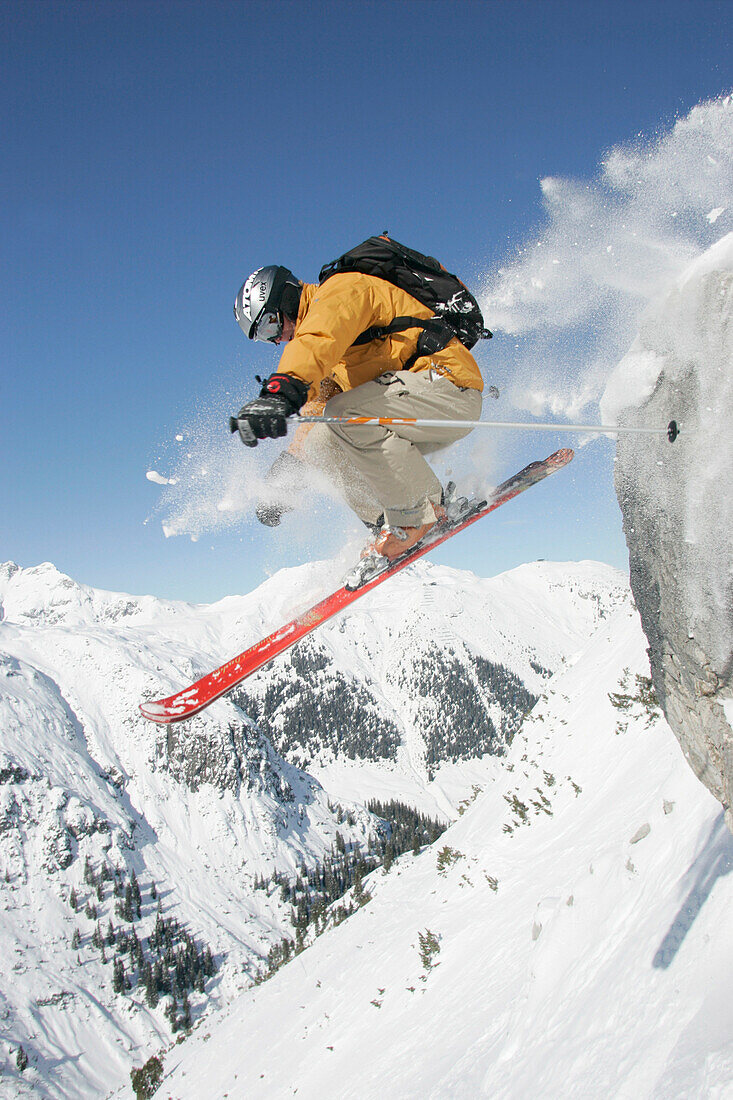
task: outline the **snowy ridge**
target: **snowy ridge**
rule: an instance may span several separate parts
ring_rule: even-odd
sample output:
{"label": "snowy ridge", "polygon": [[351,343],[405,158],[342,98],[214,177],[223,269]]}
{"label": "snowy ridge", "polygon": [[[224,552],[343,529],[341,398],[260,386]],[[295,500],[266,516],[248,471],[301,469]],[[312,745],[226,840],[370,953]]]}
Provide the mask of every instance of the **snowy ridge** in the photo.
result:
{"label": "snowy ridge", "polygon": [[365,882],[373,900],[344,925],[332,930],[262,987],[247,992],[167,1057],[164,1092],[177,1100],[231,1095],[366,1098],[590,1096],[723,1099],[733,1078],[728,1005],[733,952],[728,923],[733,894],[733,841],[723,825],[720,807],[692,776],[667,725],[641,691],[648,672],[644,640],[635,612],[622,608],[598,631],[573,666],[557,676],[510,749],[504,777],[472,804],[434,847],[417,857],[405,856],[388,875],[379,870]]}
{"label": "snowy ridge", "polygon": [[[341,701],[356,689],[362,716],[367,701],[402,741],[393,756],[375,754],[373,732],[349,749],[344,728],[338,734],[341,752],[336,754],[326,741],[302,745],[287,734],[288,712],[312,704],[315,691],[322,706],[330,685],[309,676],[304,679],[287,655],[243,685],[242,704],[268,696],[268,725],[281,753],[289,754],[328,787],[350,798],[378,797],[395,789],[428,813],[451,817],[468,789],[465,779],[454,785],[451,765],[444,762],[431,782],[426,764],[426,733],[450,720],[449,667],[437,667],[454,661],[461,678],[462,706],[466,706],[468,689],[476,680],[475,658],[500,664],[536,698],[543,691],[548,677],[579,649],[611,610],[628,600],[628,586],[619,572],[597,563],[532,563],[488,580],[445,567],[422,564],[412,567],[353,607],[349,615],[326,624],[308,641],[309,650],[342,676],[337,686]],[[471,760],[498,748],[503,727],[514,732],[509,716],[484,690],[474,702],[481,705],[499,733],[493,748],[489,737]],[[273,712],[273,688],[287,675],[287,703]]]}
{"label": "snowy ridge", "polygon": [[[111,988],[111,966],[92,945],[94,929],[120,924],[109,881],[98,896],[85,880],[85,869],[115,868],[126,882],[134,872],[142,890],[140,939],[154,931],[157,902],[223,963],[203,994],[190,994],[194,1022],[247,988],[254,965],[290,927],[288,909],[276,893],[252,889],[256,877],[276,870],[288,874],[328,853],[337,835],[363,845],[376,823],[362,807],[369,797],[397,798],[449,819],[474,790],[501,772],[502,760],[490,756],[438,766],[432,782],[425,772],[422,743],[412,728],[414,708],[395,681],[387,690],[381,679],[390,661],[410,676],[437,629],[452,639],[456,662],[481,657],[502,663],[539,695],[551,670],[572,658],[613,608],[628,603],[628,591],[621,575],[602,565],[538,563],[490,580],[427,564],[394,579],[391,597],[364,599],[357,615],[332,622],[317,643],[332,660],[326,671],[369,693],[378,722],[393,716],[407,747],[389,761],[343,760],[329,750],[309,774],[284,760],[230,699],[173,731],[162,730],[141,719],[137,701],[208,669],[317,598],[331,582],[331,562],[280,573],[253,593],[205,607],[99,591],[77,583],[48,564],[24,570],[10,563],[0,567],[0,881],[3,910],[0,958],[4,1068],[19,1090],[38,1087],[47,1097],[98,1097],[127,1077],[132,1064],[171,1041],[162,1006],[150,1008],[140,994],[116,995]],[[32,1060],[22,1079],[14,1072],[14,1052],[21,1042]],[[338,813],[338,803],[349,807],[351,825]],[[81,898],[77,912],[71,906],[72,890]],[[430,590],[429,618],[422,601]]]}

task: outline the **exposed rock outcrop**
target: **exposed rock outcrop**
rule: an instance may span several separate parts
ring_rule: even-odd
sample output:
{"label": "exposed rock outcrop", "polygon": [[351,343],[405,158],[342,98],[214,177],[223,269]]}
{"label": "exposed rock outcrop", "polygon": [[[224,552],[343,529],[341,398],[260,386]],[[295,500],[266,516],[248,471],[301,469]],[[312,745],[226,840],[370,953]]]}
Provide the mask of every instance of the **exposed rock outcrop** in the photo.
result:
{"label": "exposed rock outcrop", "polygon": [[672,293],[649,309],[636,341],[613,375],[603,400],[603,415],[626,425],[663,425],[673,418],[678,419],[682,434],[672,446],[661,436],[620,435],[614,476],[629,550],[631,585],[648,642],[653,682],[667,719],[696,775],[725,807],[728,827],[733,828],[733,435],[733,233],[721,240],[685,272]]}

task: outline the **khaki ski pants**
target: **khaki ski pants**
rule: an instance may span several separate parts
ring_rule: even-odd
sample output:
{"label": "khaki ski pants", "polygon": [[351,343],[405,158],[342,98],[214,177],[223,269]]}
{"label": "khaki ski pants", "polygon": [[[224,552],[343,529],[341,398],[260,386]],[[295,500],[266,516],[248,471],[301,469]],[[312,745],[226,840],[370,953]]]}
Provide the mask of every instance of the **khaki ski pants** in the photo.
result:
{"label": "khaki ski pants", "polygon": [[[375,523],[382,513],[390,526],[416,527],[432,521],[435,514],[430,504],[440,504],[443,487],[423,456],[444,448],[469,434],[472,428],[368,425],[328,425],[336,447],[325,445],[335,460],[330,470],[355,512],[367,523]],[[482,394],[474,389],[463,389],[432,371],[417,372],[388,372],[350,391],[338,394],[327,403],[324,415],[344,417],[382,417],[469,420],[481,419]]]}

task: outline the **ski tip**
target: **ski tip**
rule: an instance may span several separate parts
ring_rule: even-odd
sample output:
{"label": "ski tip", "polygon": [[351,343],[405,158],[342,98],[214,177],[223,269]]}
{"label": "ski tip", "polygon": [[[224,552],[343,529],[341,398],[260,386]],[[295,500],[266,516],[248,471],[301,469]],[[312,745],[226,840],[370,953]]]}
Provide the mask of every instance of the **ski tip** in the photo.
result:
{"label": "ski tip", "polygon": [[139,710],[143,717],[158,724],[171,724],[191,716],[199,708],[195,709],[180,705],[176,705],[175,699],[146,702],[139,705]]}
{"label": "ski tip", "polygon": [[146,719],[162,724],[170,724],[192,716],[216,697],[215,695],[206,701],[202,701],[200,697],[200,684],[197,683],[169,697],[139,704],[139,710]]}
{"label": "ski tip", "polygon": [[143,717],[151,721],[161,724],[170,723],[173,719],[168,714],[164,705],[159,702],[152,702],[139,705],[139,710]]}

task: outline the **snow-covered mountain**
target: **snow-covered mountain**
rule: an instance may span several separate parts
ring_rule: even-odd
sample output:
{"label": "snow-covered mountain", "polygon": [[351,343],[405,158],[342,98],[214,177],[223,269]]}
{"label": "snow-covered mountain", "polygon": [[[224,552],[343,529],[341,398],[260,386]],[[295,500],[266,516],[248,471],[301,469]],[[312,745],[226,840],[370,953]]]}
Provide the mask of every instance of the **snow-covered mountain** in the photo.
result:
{"label": "snow-covered mountain", "polygon": [[[629,600],[621,575],[602,565],[537,563],[490,580],[423,564],[405,572],[247,685],[246,690],[175,729],[155,727],[140,718],[137,703],[203,673],[317,599],[331,585],[332,562],[279,573],[254,593],[201,607],[97,591],[66,578],[50,565],[24,570],[10,563],[0,567],[0,875],[3,903],[0,956],[4,1068],[18,1094],[30,1088],[52,1097],[104,1096],[141,1056],[171,1041],[163,1003],[148,1004],[141,991],[114,993],[121,953],[128,972],[175,955],[188,976],[178,975],[179,1008],[195,1020],[227,1003],[249,985],[256,964],[290,927],[290,910],[277,890],[255,889],[259,879],[274,872],[287,877],[327,856],[337,844],[366,849],[379,823],[364,807],[370,797],[398,798],[448,820],[502,773],[506,744],[553,674],[583,648],[596,629]],[[13,1072],[20,1045],[31,1059],[22,1077]],[[124,915],[124,906],[139,907],[137,920]]]}
{"label": "snow-covered mountain", "polygon": [[[233,697],[254,717],[282,754],[303,766],[341,797],[383,796],[391,792],[436,815],[450,818],[468,789],[466,764],[501,753],[562,662],[579,648],[607,614],[629,598],[623,576],[605,565],[587,563],[535,563],[489,579],[422,562],[355,605],[348,616],[328,622],[294,651],[248,681]],[[319,589],[305,586],[314,601]],[[267,600],[267,585],[259,590]],[[300,584],[302,571],[293,571]]]}
{"label": "snow-covered mountain", "polygon": [[420,1098],[635,1098],[724,1100],[733,1080],[730,1001],[733,955],[730,914],[733,903],[733,843],[718,803],[695,779],[649,692],[645,641],[636,613],[627,605],[603,622],[575,661],[556,675],[509,750],[501,771],[433,847],[365,880],[371,900],[345,923],[329,931],[264,985],[246,992],[164,1056],[163,1095],[179,1100],[276,1097],[413,1100]]}

